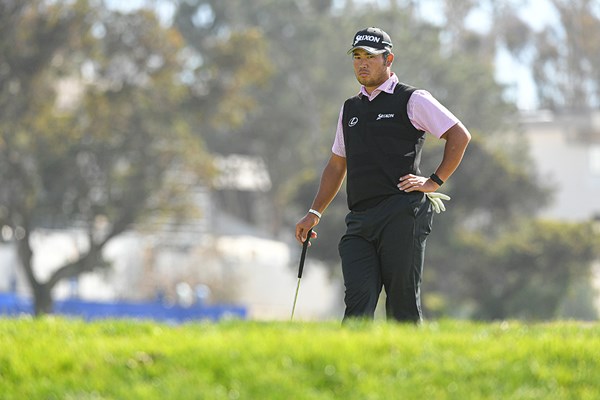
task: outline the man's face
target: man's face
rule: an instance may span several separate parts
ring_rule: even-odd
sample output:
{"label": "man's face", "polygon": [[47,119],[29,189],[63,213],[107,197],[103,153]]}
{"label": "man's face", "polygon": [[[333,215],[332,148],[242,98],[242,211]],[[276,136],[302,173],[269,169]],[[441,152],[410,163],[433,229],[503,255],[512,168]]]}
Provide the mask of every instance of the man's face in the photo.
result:
{"label": "man's face", "polygon": [[355,49],[352,54],[354,70],[357,80],[369,90],[375,89],[388,79],[390,76],[390,66],[393,59],[393,54],[389,55],[387,61],[382,54],[376,55],[370,53],[363,49]]}

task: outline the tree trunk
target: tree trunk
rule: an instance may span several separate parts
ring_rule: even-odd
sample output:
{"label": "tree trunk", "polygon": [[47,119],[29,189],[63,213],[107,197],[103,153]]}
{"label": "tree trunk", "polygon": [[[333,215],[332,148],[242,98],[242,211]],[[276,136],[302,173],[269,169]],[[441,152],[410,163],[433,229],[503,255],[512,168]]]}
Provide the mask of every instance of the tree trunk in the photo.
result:
{"label": "tree trunk", "polygon": [[33,257],[33,251],[30,245],[30,234],[29,229],[26,228],[24,238],[17,241],[18,252],[18,256],[26,276],[34,298],[34,316],[40,316],[52,312],[53,304],[51,293],[51,286],[40,284],[36,278],[33,269],[32,261]]}
{"label": "tree trunk", "polygon": [[51,289],[47,285],[41,284],[43,285],[36,285],[33,291],[34,293],[34,314],[36,317],[52,313],[53,311],[53,300],[51,294]]}

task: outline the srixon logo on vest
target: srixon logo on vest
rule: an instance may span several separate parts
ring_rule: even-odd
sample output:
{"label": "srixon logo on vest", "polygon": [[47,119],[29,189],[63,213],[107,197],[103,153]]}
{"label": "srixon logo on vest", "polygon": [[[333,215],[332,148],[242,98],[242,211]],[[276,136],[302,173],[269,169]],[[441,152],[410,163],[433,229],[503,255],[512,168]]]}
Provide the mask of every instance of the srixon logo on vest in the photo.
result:
{"label": "srixon logo on vest", "polygon": [[354,44],[364,40],[364,41],[368,41],[378,43],[380,42],[381,38],[375,36],[369,35],[357,35],[355,38]]}
{"label": "srixon logo on vest", "polygon": [[378,114],[376,121],[383,119],[387,119],[394,118],[394,114],[393,113],[390,113],[386,114]]}

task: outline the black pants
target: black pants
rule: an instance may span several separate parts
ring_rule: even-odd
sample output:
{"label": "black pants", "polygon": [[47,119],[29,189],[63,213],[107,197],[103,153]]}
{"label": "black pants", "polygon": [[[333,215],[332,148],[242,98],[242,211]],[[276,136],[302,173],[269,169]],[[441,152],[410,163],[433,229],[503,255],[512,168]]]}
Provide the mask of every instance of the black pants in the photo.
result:
{"label": "black pants", "polygon": [[422,318],[420,299],[420,289],[426,239],[431,231],[433,213],[431,204],[423,192],[412,192],[389,197],[374,207],[365,211],[351,211],[346,218],[347,230],[339,244],[345,287],[345,311],[344,320],[355,317],[372,318],[383,286],[387,295],[386,304],[386,317],[401,321],[419,322]]}

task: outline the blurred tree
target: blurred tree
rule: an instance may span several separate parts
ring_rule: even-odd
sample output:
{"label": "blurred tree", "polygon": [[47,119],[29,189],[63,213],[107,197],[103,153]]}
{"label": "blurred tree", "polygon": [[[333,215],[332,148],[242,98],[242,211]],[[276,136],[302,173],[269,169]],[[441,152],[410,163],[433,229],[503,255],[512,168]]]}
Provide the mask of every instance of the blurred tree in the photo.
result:
{"label": "blurred tree", "polygon": [[594,0],[550,0],[560,18],[560,25],[548,26],[542,31],[536,34],[531,47],[532,56],[531,61],[534,81],[537,87],[541,107],[557,110],[588,111],[600,107],[600,43],[600,7],[598,2]]}
{"label": "blurred tree", "polygon": [[590,224],[573,224],[543,221],[525,221],[524,223],[515,225],[513,230],[505,232],[497,240],[491,241],[475,233],[459,236],[455,243],[456,252],[452,256],[457,262],[450,273],[446,270],[445,279],[433,282],[434,290],[439,290],[444,293],[449,303],[459,305],[451,314],[467,316],[482,319],[506,319],[510,318],[541,319],[551,319],[557,317],[560,310],[561,303],[565,301],[572,282],[581,283],[582,279],[589,278],[591,262],[598,257],[598,238]]}
{"label": "blurred tree", "polygon": [[[8,224],[14,232],[20,260],[34,295],[36,314],[52,312],[52,290],[58,282],[103,266],[102,251],[107,242],[147,216],[163,212],[188,213],[185,188],[179,177],[183,174],[196,180],[209,172],[208,162],[200,141],[192,136],[187,122],[176,113],[188,91],[179,78],[183,69],[179,58],[183,42],[176,30],[162,28],[153,12],[143,10],[126,15],[109,11],[99,3],[32,0],[18,2],[2,0],[0,4],[0,46],[2,53],[0,64],[0,212],[3,224]],[[35,272],[31,235],[37,227],[76,227],[86,231],[88,241],[79,258],[59,267],[43,282]]]}
{"label": "blurred tree", "polygon": [[[393,69],[404,81],[429,90],[458,114],[471,129],[486,135],[498,131],[514,108],[502,99],[502,87],[493,81],[493,65],[468,54],[453,58],[443,48],[439,28],[418,19],[413,8],[396,6],[392,8],[362,7],[349,2],[337,10],[332,3],[257,0],[251,3],[240,1],[195,0],[180,2],[174,21],[190,44],[195,47],[208,68],[212,55],[211,44],[227,34],[255,29],[262,33],[262,44],[267,46],[266,58],[273,72],[263,86],[253,88],[252,95],[258,105],[239,129],[205,129],[207,144],[211,150],[222,152],[239,152],[262,156],[266,160],[273,182],[269,220],[273,232],[279,234],[284,227],[294,222],[310,203],[315,193],[318,177],[330,151],[340,107],[344,99],[353,95],[358,89],[346,51],[356,30],[374,20],[389,28],[399,55]],[[337,240],[343,230],[343,215],[346,211],[344,194],[340,194],[327,211],[328,219],[341,222],[319,226],[322,245],[314,248],[314,255],[337,262]],[[415,46],[414,37],[419,37],[419,43]],[[219,96],[216,92],[206,97]]]}
{"label": "blurred tree", "polygon": [[[224,153],[240,153],[260,156],[266,161],[273,183],[272,195],[266,200],[271,202],[269,217],[266,221],[267,228],[277,233],[282,226],[284,214],[299,185],[315,179],[315,161],[321,163],[326,147],[320,135],[323,128],[331,129],[335,121],[339,105],[326,101],[345,87],[325,78],[334,68],[334,60],[343,61],[343,54],[332,52],[331,48],[344,48],[345,44],[339,43],[340,35],[333,35],[335,28],[328,19],[329,1],[302,2],[261,0],[250,2],[239,0],[224,2],[216,0],[180,1],[174,21],[188,42],[198,53],[203,62],[198,69],[199,74],[208,69],[232,69],[241,59],[239,54],[233,54],[224,65],[213,52],[214,44],[236,37],[246,38],[241,44],[252,50],[252,54],[266,64],[271,72],[262,84],[253,86],[248,96],[257,107],[238,128],[205,127],[206,143],[212,151]],[[205,93],[205,98],[210,99],[224,95],[219,88],[228,76],[222,73],[214,76],[214,88]],[[243,69],[248,76],[260,76],[263,69],[255,65]],[[238,112],[244,109],[233,105],[226,112]],[[261,219],[257,215],[252,222],[259,223]],[[324,111],[330,120],[323,121]]]}
{"label": "blurred tree", "polygon": [[[498,49],[503,48],[531,69],[533,82],[537,89],[539,108],[550,109],[557,112],[572,111],[583,112],[598,108],[600,104],[600,76],[596,67],[600,62],[600,45],[596,39],[600,34],[600,6],[596,0],[548,0],[544,3],[557,14],[557,23],[548,24],[538,31],[534,30],[525,18],[518,13],[521,3],[508,0],[483,1],[491,11],[490,18],[493,22],[488,33],[482,36],[484,47],[489,50],[489,54],[494,55]],[[466,0],[445,0],[449,4],[467,2],[471,6],[467,13],[476,7],[473,3]],[[454,37],[465,38],[466,25],[459,25],[461,34]],[[463,45],[469,40],[462,40]]]}

